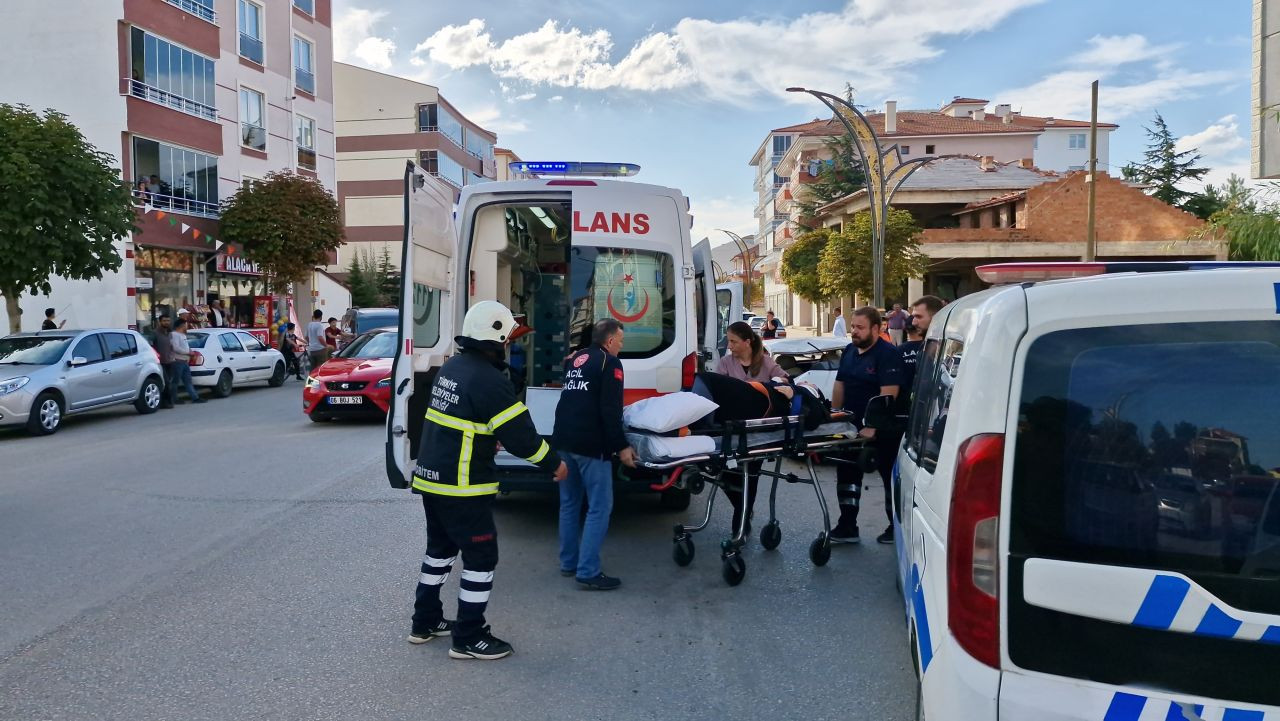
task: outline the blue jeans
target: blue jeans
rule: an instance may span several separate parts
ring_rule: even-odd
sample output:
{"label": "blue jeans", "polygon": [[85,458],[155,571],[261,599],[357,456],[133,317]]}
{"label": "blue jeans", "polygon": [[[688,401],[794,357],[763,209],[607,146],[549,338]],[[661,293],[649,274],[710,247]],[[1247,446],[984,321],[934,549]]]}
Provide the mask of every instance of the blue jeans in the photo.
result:
{"label": "blue jeans", "polygon": [[173,364],[174,374],[174,379],[172,397],[175,403],[178,399],[179,384],[184,385],[185,389],[191,400],[198,400],[199,396],[194,386],[189,363],[178,361]]}
{"label": "blue jeans", "polygon": [[[564,570],[576,570],[576,577],[582,579],[593,578],[601,573],[600,550],[608,528],[613,502],[612,462],[608,460],[562,452],[561,456],[568,468],[568,475],[559,485],[561,503],[559,520],[560,568]],[[584,496],[589,507],[584,524],[579,520]]]}

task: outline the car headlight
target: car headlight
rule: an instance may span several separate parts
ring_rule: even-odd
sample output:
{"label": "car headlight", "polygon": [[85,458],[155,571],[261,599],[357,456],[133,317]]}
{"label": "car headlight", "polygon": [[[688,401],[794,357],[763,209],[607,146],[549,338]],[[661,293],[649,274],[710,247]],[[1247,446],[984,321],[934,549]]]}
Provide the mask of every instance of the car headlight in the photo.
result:
{"label": "car headlight", "polygon": [[308,376],[305,385],[307,389],[318,390],[321,386],[321,382],[313,376]]}
{"label": "car headlight", "polygon": [[30,381],[30,377],[21,377],[11,378],[0,382],[0,395],[9,394],[25,386]]}
{"label": "car headlight", "polygon": [[375,387],[380,388],[387,388],[391,386],[393,380],[390,376],[382,379],[377,382]]}

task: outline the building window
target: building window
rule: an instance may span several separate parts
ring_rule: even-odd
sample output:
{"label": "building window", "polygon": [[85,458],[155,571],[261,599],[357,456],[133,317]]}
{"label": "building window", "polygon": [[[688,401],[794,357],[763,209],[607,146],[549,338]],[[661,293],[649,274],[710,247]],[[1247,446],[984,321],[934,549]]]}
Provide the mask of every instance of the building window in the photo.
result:
{"label": "building window", "polygon": [[133,141],[132,171],[136,179],[134,197],[155,207],[192,215],[218,217],[218,182],[217,157],[147,139],[135,137]]}
{"label": "building window", "polygon": [[1087,148],[1087,135],[1082,133],[1078,134],[1070,134],[1068,137],[1070,149],[1083,149]]}
{"label": "building window", "polygon": [[265,152],[267,135],[265,126],[266,108],[265,98],[262,93],[244,87],[240,88],[240,110],[241,142],[245,147]]}
{"label": "building window", "polygon": [[195,15],[209,22],[215,22],[216,18],[214,10],[214,0],[166,0],[171,4],[176,6],[191,14]]}
{"label": "building window", "polygon": [[315,14],[315,9],[314,0],[293,0],[293,6],[305,13],[314,16]]}
{"label": "building window", "polygon": [[131,31],[131,75],[130,92],[133,96],[168,106],[179,111],[216,121],[216,110],[214,94],[214,61],[168,42],[135,26]]}
{"label": "building window", "polygon": [[438,153],[438,158],[437,165],[438,169],[437,176],[455,186],[460,188],[464,185],[467,170],[459,162],[455,160],[446,153]]}
{"label": "building window", "polygon": [[437,150],[419,151],[419,164],[423,171],[430,174],[435,175],[439,174]]}
{"label": "building window", "polygon": [[438,130],[437,109],[437,105],[433,103],[418,106],[419,132],[426,132]]}
{"label": "building window", "polygon": [[315,129],[316,125],[315,120],[297,114],[295,131],[297,148],[297,163],[299,168],[304,168],[312,171],[316,170]]}
{"label": "building window", "polygon": [[264,64],[263,31],[263,7],[249,0],[238,0],[239,55],[260,65]]}
{"label": "building window", "polygon": [[775,135],[772,139],[772,148],[773,156],[779,157],[788,151],[792,143],[793,138],[788,135]]}
{"label": "building window", "polygon": [[314,95],[315,91],[314,58],[314,47],[311,42],[299,37],[295,36],[293,40],[293,49],[295,84],[298,89]]}
{"label": "building window", "polygon": [[931,155],[935,154],[936,150],[936,146],[931,144],[927,144],[929,145],[925,145],[925,155]]}
{"label": "building window", "polygon": [[466,184],[470,185],[483,182],[489,182],[489,178],[483,176],[468,170],[466,173]]}
{"label": "building window", "polygon": [[911,145],[901,145],[900,148],[902,155],[909,155],[911,152]]}
{"label": "building window", "polygon": [[493,156],[493,143],[478,133],[468,129],[465,138],[465,148],[468,153],[478,158],[485,159]]}

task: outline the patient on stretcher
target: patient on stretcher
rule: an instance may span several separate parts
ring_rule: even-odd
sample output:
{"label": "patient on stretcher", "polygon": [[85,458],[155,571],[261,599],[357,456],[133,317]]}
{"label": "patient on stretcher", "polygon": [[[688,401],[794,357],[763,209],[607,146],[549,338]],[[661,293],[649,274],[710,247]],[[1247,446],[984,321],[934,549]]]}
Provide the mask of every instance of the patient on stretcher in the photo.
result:
{"label": "patient on stretcher", "polygon": [[705,372],[696,375],[691,391],[715,402],[719,408],[690,426],[693,431],[729,421],[737,421],[800,415],[804,417],[804,427],[810,431],[830,419],[830,415],[821,392],[807,384],[797,386],[782,378],[764,382],[739,380],[722,374]]}

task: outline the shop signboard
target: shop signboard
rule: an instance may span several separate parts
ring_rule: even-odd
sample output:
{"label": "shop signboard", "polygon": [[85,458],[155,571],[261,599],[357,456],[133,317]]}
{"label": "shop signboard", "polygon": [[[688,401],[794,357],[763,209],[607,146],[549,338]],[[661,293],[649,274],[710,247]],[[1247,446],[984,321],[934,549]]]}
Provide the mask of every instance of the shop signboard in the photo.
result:
{"label": "shop signboard", "polygon": [[239,255],[233,255],[221,254],[216,256],[216,270],[221,273],[247,275],[261,275],[261,269],[258,264],[250,261]]}

